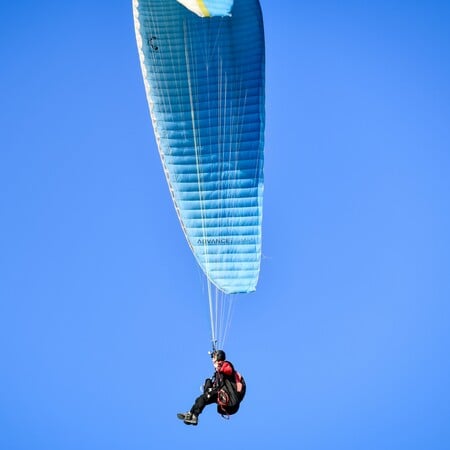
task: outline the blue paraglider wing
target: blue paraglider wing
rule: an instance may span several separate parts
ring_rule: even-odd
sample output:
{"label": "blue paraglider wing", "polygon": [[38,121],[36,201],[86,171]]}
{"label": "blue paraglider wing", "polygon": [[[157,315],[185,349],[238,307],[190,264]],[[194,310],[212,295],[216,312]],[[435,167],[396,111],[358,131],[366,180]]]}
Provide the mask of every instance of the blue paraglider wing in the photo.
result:
{"label": "blue paraglider wing", "polygon": [[264,110],[264,42],[262,18],[258,0],[234,0],[230,15],[226,13],[226,4],[221,17],[201,17],[186,7],[187,3],[213,4],[233,2],[158,0],[134,0],[135,25],[142,70],[154,129],[163,166],[175,207],[188,242],[198,263],[208,278],[217,288],[226,293],[241,293],[255,290],[260,269],[263,180]]}

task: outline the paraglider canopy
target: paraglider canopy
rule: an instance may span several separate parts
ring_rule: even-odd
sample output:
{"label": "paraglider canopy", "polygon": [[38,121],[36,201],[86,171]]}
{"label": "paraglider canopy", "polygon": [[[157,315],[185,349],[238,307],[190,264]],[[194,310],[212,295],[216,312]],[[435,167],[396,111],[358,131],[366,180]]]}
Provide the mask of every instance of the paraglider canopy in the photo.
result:
{"label": "paraglider canopy", "polygon": [[[218,304],[222,294],[248,293],[256,289],[260,268],[263,180],[264,112],[264,40],[261,10],[258,0],[147,0],[134,0],[135,29],[145,86],[159,152],[174,205],[187,240],[198,263],[207,277],[211,322],[219,322],[220,306],[213,312],[213,304]],[[212,298],[212,285],[217,288],[216,299]]]}

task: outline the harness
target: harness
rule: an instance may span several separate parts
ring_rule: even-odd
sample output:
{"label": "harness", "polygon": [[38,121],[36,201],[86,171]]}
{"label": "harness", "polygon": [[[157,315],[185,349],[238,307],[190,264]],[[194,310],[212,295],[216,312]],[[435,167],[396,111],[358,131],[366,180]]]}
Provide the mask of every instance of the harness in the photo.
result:
{"label": "harness", "polygon": [[[228,362],[232,368],[232,375],[233,381],[228,377],[223,377],[220,388],[217,393],[217,408],[222,417],[228,420],[230,415],[234,414],[238,411],[240,404],[244,397],[246,388],[245,381],[241,374],[235,370],[232,364]],[[217,379],[215,378],[214,382],[217,383]],[[217,373],[215,375],[216,378]]]}

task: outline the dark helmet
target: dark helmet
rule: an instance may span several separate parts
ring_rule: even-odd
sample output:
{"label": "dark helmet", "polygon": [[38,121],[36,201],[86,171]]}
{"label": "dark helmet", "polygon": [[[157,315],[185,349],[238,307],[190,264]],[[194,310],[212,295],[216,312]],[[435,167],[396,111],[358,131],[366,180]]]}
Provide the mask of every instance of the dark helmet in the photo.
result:
{"label": "dark helmet", "polygon": [[224,351],[222,350],[217,350],[213,352],[212,357],[217,361],[225,361],[226,359],[226,355]]}

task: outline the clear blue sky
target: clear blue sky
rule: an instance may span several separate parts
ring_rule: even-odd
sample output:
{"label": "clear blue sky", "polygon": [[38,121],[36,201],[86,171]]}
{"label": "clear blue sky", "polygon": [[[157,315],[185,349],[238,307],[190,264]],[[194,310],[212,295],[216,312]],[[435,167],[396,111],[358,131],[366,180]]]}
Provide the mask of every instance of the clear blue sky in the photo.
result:
{"label": "clear blue sky", "polygon": [[248,394],[239,414],[226,422],[209,407],[196,427],[185,427],[174,414],[189,408],[204,378],[211,374],[207,299],[201,274],[186,243],[171,202],[154,141],[137,54],[130,1],[26,1],[1,3],[0,49],[0,448],[7,450],[97,450],[273,448],[319,450],[442,450],[450,448],[450,281],[450,3],[442,1],[262,1],[267,43],[267,112],[263,260],[258,292],[238,299],[226,351],[248,381]]}

